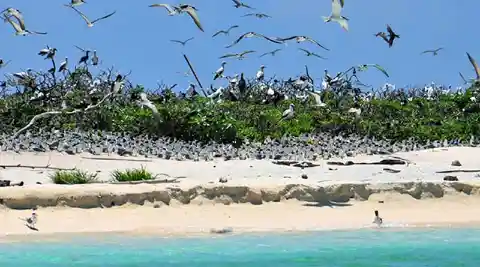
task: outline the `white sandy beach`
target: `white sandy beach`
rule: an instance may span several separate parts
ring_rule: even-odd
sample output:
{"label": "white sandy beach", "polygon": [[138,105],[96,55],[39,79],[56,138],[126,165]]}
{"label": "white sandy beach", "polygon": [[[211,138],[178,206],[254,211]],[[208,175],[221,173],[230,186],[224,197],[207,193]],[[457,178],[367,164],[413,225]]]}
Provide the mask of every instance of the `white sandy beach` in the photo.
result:
{"label": "white sandy beach", "polygon": [[[26,182],[24,187],[0,187],[0,233],[1,237],[69,233],[122,232],[144,234],[184,234],[207,233],[212,229],[231,227],[234,232],[265,231],[296,231],[372,227],[373,210],[378,209],[385,222],[385,226],[399,227],[408,226],[480,226],[480,181],[475,172],[436,173],[440,171],[453,170],[480,169],[479,148],[460,147],[394,154],[412,162],[407,165],[383,165],[339,166],[327,165],[325,160],[314,162],[321,166],[303,169],[296,167],[275,165],[270,161],[243,161],[183,162],[141,158],[121,158],[105,160],[108,156],[77,155],[73,156],[56,153],[0,153],[0,165],[9,167],[0,170],[0,179]],[[110,172],[116,169],[137,168],[144,166],[150,171],[159,175],[160,179],[178,177],[178,183],[158,184],[116,185],[108,183],[64,186],[51,184],[47,175],[53,171],[42,167],[76,168],[98,173],[101,180],[108,181]],[[38,231],[29,230],[19,218],[29,216],[34,205],[38,207]],[[329,161],[352,161],[356,162],[377,161],[391,156],[371,156],[364,155],[343,159],[333,159]],[[458,176],[459,182],[442,182],[445,175]],[[453,160],[461,161],[462,167],[450,166]],[[19,164],[38,167],[34,169],[29,168],[11,167]],[[227,183],[218,183],[220,177],[229,179]],[[387,172],[384,168],[396,169],[398,173]],[[302,174],[306,174],[309,179],[301,179]]]}

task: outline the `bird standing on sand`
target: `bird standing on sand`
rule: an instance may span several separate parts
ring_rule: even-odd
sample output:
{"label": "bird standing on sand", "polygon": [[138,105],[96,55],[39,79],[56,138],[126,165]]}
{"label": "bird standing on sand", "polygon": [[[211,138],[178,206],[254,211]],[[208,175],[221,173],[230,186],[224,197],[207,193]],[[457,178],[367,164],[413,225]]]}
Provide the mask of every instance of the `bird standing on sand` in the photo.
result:
{"label": "bird standing on sand", "polygon": [[256,76],[257,81],[263,81],[264,79],[264,69],[267,68],[263,65],[261,65],[260,68],[257,73]]}
{"label": "bird standing on sand", "polygon": [[426,50],[421,53],[422,54],[428,53],[432,53],[433,56],[437,56],[439,51],[444,49],[442,48],[436,48],[438,49],[430,50]]}
{"label": "bird standing on sand", "polygon": [[27,226],[27,227],[35,229],[37,228],[35,226],[38,221],[38,214],[37,216],[36,212],[34,208],[30,217],[22,218],[18,218],[21,220],[25,221]]}
{"label": "bird standing on sand", "polygon": [[116,11],[114,11],[111,13],[104,16],[91,21],[83,13],[73,6],[69,5],[65,5],[65,6],[70,8],[77,12],[83,19],[86,23],[89,28],[93,27],[95,23],[101,20],[103,20],[110,17],[116,13]]}
{"label": "bird standing on sand", "polygon": [[343,1],[339,0],[332,0],[332,9],[331,14],[327,17],[323,16],[323,19],[325,23],[333,21],[333,22],[337,22],[344,30],[348,31],[349,28],[348,23],[348,18],[341,15],[341,11],[343,6]]}
{"label": "bird standing on sand", "polygon": [[238,25],[234,25],[230,27],[226,30],[220,30],[216,32],[216,33],[212,35],[212,38],[218,36],[220,34],[229,35],[229,33],[232,29],[240,27]]}
{"label": "bird standing on sand", "polygon": [[214,79],[212,80],[215,80],[221,77],[223,77],[224,69],[224,68],[226,64],[226,63],[224,60],[221,64],[221,66],[215,73]]}
{"label": "bird standing on sand", "polygon": [[379,227],[382,225],[383,221],[383,220],[379,215],[379,213],[377,209],[376,211],[375,209],[374,214],[375,215],[373,223],[377,224],[378,228]]}

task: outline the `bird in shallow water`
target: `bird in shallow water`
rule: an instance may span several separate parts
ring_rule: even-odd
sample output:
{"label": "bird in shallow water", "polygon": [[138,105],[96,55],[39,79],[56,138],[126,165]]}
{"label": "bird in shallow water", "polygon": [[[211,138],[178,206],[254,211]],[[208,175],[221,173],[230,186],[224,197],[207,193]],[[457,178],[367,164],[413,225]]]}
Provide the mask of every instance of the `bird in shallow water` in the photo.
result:
{"label": "bird in shallow water", "polygon": [[215,80],[221,77],[223,77],[224,69],[225,65],[227,64],[224,60],[221,64],[221,66],[215,73],[213,81],[214,80]]}
{"label": "bird in shallow water", "polygon": [[86,17],[83,13],[73,6],[69,5],[65,5],[65,6],[70,8],[77,12],[83,19],[86,23],[89,28],[93,27],[95,23],[101,20],[103,20],[110,17],[116,13],[116,11],[113,11],[113,12],[106,15],[102,17],[98,18],[94,20],[91,20]]}
{"label": "bird in shallow water", "polygon": [[232,29],[240,27],[237,25],[232,25],[234,26],[230,26],[227,30],[220,30],[216,32],[216,33],[212,35],[212,38],[218,36],[220,34],[229,35],[229,33]]}
{"label": "bird in shallow water", "polygon": [[307,50],[302,48],[298,48],[299,50],[304,52],[306,55],[307,56],[312,56],[317,57],[323,59],[328,59],[326,58],[321,56],[313,52],[311,52]]}
{"label": "bird in shallow water", "polygon": [[348,21],[349,19],[346,17],[341,15],[341,13],[343,6],[343,1],[339,0],[332,0],[332,9],[331,14],[327,17],[323,16],[323,19],[325,23],[332,22],[337,22],[343,29],[347,31],[349,30]]}
{"label": "bird in shallow water", "polygon": [[252,7],[238,0],[232,0],[234,3],[234,7],[236,8],[245,7],[243,8],[254,9]]}
{"label": "bird in shallow water", "polygon": [[439,48],[432,50],[426,50],[421,53],[421,54],[432,53],[433,56],[437,56],[439,51],[444,49],[442,48],[442,46],[441,48]]}

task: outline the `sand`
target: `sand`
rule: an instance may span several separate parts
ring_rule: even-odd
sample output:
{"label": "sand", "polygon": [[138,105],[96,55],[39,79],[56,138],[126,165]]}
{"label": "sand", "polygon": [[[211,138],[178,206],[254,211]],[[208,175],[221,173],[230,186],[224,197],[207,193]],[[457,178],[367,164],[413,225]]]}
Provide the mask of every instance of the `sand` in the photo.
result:
{"label": "sand", "polygon": [[[412,162],[407,165],[386,166],[382,165],[342,166],[327,165],[325,161],[314,162],[321,166],[306,169],[276,165],[269,161],[242,161],[182,162],[136,158],[113,158],[106,156],[94,159],[89,155],[64,155],[57,153],[0,153],[0,165],[25,165],[38,166],[34,169],[14,167],[0,169],[0,178],[25,182],[26,186],[0,188],[0,236],[3,240],[16,236],[37,236],[90,233],[118,233],[176,235],[209,233],[213,229],[231,228],[234,233],[262,231],[301,231],[363,228],[372,226],[373,210],[379,210],[386,227],[469,226],[480,226],[480,180],[474,172],[468,173],[459,172],[444,174],[436,172],[448,170],[480,169],[478,158],[480,148],[460,147],[394,154]],[[100,180],[108,181],[110,172],[115,169],[136,168],[142,166],[164,178],[178,178],[179,183],[157,184],[120,185],[107,183],[84,185],[51,185],[47,175],[52,171],[41,167],[46,167],[77,168],[99,173]],[[38,232],[27,228],[19,218],[29,216],[33,207],[38,207]],[[358,162],[373,161],[389,156],[362,156],[333,160]],[[445,175],[458,176],[459,182],[442,182]],[[462,167],[450,166],[453,159],[462,162]],[[386,167],[401,171],[396,173],[385,172]],[[229,179],[227,183],[218,183],[220,177]],[[302,174],[306,174],[309,179],[301,179]]]}

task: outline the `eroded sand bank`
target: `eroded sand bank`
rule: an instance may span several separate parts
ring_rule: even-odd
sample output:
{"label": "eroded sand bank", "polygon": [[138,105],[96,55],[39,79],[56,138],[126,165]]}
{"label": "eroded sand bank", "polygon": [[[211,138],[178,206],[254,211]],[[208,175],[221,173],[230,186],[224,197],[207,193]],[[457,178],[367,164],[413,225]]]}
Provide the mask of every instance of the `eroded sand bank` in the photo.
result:
{"label": "eroded sand bank", "polygon": [[[387,226],[394,227],[413,226],[480,225],[480,179],[472,172],[467,173],[460,170],[480,168],[478,157],[479,148],[454,148],[450,149],[404,153],[397,155],[410,161],[408,165],[391,166],[399,172],[392,173],[384,170],[385,166],[328,166],[325,161],[318,161],[319,167],[301,169],[293,167],[275,165],[268,161],[233,161],[199,162],[149,161],[146,168],[155,173],[164,172],[170,177],[185,176],[178,183],[123,185],[105,183],[84,185],[56,185],[48,183],[48,174],[52,170],[8,167],[0,171],[0,179],[25,180],[25,187],[0,187],[0,235],[4,239],[8,237],[68,233],[125,232],[139,234],[184,234],[209,233],[211,229],[231,228],[235,232],[266,231],[299,231],[372,227],[373,210],[378,209]],[[28,164],[37,166],[76,167],[104,173],[116,169],[134,168],[147,164],[114,159],[104,160],[85,159],[81,156],[36,155],[30,154],[11,155],[1,152],[0,165]],[[19,218],[28,217],[34,207],[38,208],[38,231],[31,231]],[[437,171],[451,170],[460,182],[442,182],[444,175]],[[381,156],[359,156],[354,158],[342,159],[355,161],[378,160]],[[459,160],[463,166],[450,166],[453,160]],[[227,177],[228,183],[218,183],[220,177]],[[306,173],[309,179],[299,178]],[[41,179],[42,185],[34,184]]]}

